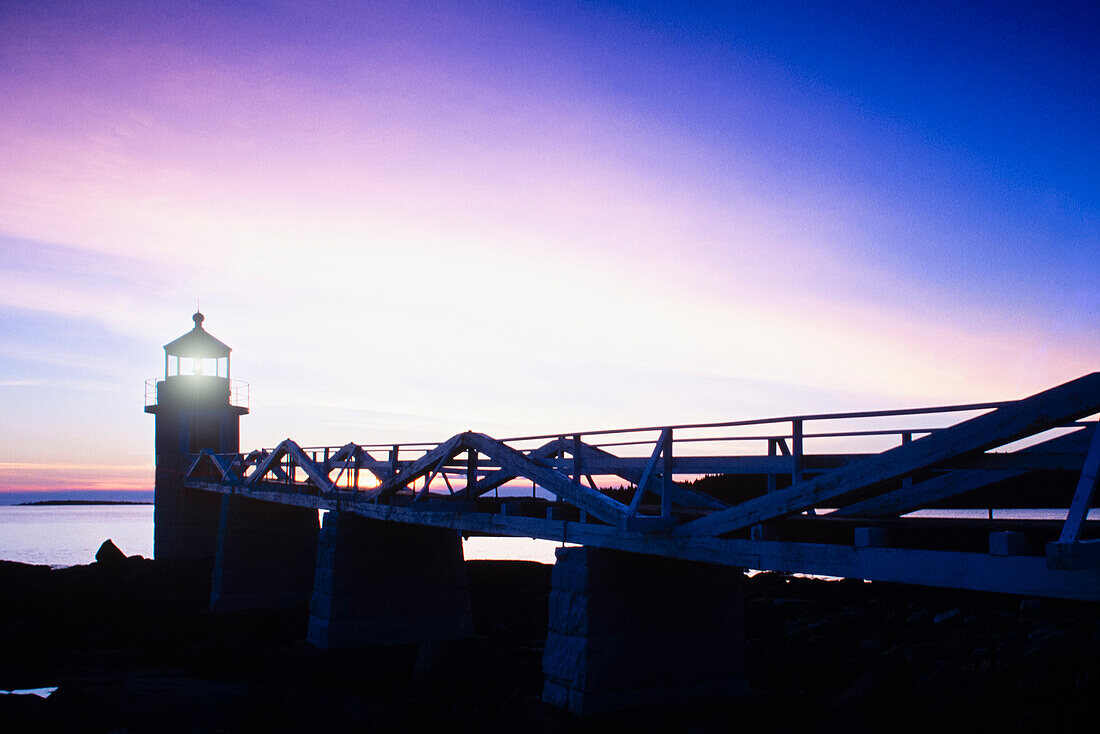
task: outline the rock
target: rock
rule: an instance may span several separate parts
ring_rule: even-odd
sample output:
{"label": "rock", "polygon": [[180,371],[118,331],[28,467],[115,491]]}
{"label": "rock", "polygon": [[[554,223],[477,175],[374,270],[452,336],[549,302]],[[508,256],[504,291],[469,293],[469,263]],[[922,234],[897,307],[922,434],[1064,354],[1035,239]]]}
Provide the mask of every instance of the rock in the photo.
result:
{"label": "rock", "polygon": [[932,617],[931,613],[923,609],[919,609],[907,617],[906,622],[911,625],[922,625],[927,623]]}
{"label": "rock", "polygon": [[830,705],[835,708],[849,706],[865,700],[874,695],[888,695],[906,687],[912,674],[911,662],[907,653],[899,647],[894,647],[885,652],[869,667],[859,675],[846,687],[829,701]]}
{"label": "rock", "polygon": [[1042,611],[1042,601],[1038,599],[1025,599],[1020,602],[1019,609],[1020,613],[1025,614],[1036,614]]}
{"label": "rock", "polygon": [[951,620],[961,615],[961,611],[957,608],[936,615],[933,619],[933,624],[938,625]]}
{"label": "rock", "polygon": [[107,539],[100,547],[95,556],[96,562],[105,565],[116,565],[126,561],[126,555],[115,545],[111,539]]}
{"label": "rock", "polygon": [[1052,633],[1052,627],[1043,625],[1036,629],[1027,635],[1027,639],[1032,642],[1038,642],[1047,637]]}
{"label": "rock", "polygon": [[912,658],[909,652],[899,645],[894,645],[882,653],[883,656],[894,656],[899,654],[903,656],[907,662],[911,662]]}
{"label": "rock", "polygon": [[451,646],[442,641],[420,643],[414,667],[414,673],[421,678],[435,678],[444,679],[461,671],[461,663],[457,658]]}
{"label": "rock", "polygon": [[873,651],[879,649],[880,645],[876,640],[870,637],[865,637],[860,640],[859,645],[860,649]]}
{"label": "rock", "polygon": [[939,644],[932,642],[919,642],[912,646],[911,651],[912,660],[916,663],[926,667],[931,665],[935,662],[944,658],[947,651]]}

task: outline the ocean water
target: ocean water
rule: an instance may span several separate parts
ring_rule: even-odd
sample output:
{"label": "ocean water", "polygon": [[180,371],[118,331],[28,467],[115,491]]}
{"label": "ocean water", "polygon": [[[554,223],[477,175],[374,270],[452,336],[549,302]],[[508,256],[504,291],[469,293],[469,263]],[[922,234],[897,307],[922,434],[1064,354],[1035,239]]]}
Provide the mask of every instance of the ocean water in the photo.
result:
{"label": "ocean water", "polygon": [[152,557],[153,539],[153,505],[85,505],[81,506],[0,506],[0,559],[59,567],[83,564],[94,562],[96,552],[105,539],[110,538],[125,554]]}
{"label": "ocean water", "polygon": [[[56,505],[52,506],[0,506],[0,560],[62,567],[91,563],[104,540],[109,539],[125,554],[153,558],[153,505]],[[485,559],[529,560],[545,563],[554,563],[554,549],[561,543],[544,540],[476,537],[464,540],[464,555],[468,560]]]}
{"label": "ocean water", "polygon": [[[91,563],[102,542],[109,538],[127,555],[153,556],[153,505],[56,505],[52,506],[0,506],[0,559],[59,567]],[[519,538],[474,537],[463,541],[465,558],[524,560],[554,563],[554,549],[562,545],[554,541]],[[1004,519],[1065,519],[1067,510],[1005,510],[994,510],[994,517]],[[911,514],[918,517],[987,518],[987,510],[925,510]],[[1100,510],[1092,509],[1088,520],[1100,520]]]}

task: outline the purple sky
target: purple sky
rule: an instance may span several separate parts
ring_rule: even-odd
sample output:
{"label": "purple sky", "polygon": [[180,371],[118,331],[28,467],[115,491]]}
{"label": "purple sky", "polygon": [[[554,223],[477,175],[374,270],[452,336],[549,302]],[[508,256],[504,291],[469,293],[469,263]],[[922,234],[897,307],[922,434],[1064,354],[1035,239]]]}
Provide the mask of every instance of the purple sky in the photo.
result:
{"label": "purple sky", "polygon": [[0,489],[151,486],[152,419],[141,412],[142,383],[163,371],[162,345],[187,329],[198,298],[211,332],[234,348],[234,375],[252,382],[253,413],[242,421],[243,448],[273,444],[288,436],[307,444],[435,439],[469,428],[497,435],[1021,397],[1095,369],[1100,355],[1098,192],[1097,10],[1091,5],[988,4],[772,3],[716,8],[552,3],[306,4],[0,3],[0,442]]}

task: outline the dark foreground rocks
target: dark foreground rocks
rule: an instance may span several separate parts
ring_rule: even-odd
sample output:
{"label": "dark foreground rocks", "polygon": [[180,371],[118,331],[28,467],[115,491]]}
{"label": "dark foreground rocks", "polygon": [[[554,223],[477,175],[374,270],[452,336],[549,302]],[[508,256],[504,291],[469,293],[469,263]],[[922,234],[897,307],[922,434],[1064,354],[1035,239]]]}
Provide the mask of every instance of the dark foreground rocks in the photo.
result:
{"label": "dark foreground rocks", "polygon": [[728,731],[740,726],[790,732],[927,731],[929,727],[1026,732],[1092,728],[1089,708],[1100,693],[1100,616],[1096,605],[850,581],[833,582],[760,573],[745,582],[745,612],[752,694],[734,701],[687,709],[654,708],[642,714],[578,720],[540,704],[542,647],[546,638],[550,567],[528,562],[468,562],[476,636],[466,641],[378,648],[346,654],[322,654],[303,642],[306,614],[244,613],[213,615],[208,610],[210,568],[184,564],[171,565],[108,553],[98,564],[59,570],[0,562],[0,690],[59,686],[50,698],[0,695],[0,731],[85,732],[409,731],[446,727],[447,731],[603,732],[628,726],[637,731]]}

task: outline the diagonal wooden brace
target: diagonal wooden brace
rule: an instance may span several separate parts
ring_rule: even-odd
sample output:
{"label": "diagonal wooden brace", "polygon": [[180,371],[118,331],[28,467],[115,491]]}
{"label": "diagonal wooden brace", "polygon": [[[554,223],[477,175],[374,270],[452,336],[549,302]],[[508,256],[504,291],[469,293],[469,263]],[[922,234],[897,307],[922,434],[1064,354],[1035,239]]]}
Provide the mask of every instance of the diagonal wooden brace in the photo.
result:
{"label": "diagonal wooden brace", "polygon": [[1097,412],[1100,408],[1100,372],[1091,374],[999,408],[951,427],[815,477],[782,490],[756,498],[681,526],[675,535],[718,535],[749,527],[754,524],[791,515],[836,499],[854,491],[938,465],[953,458],[1003,445]]}
{"label": "diagonal wooden brace", "polygon": [[1100,430],[1096,430],[1086,457],[1066,520],[1059,538],[1058,544],[1070,544],[1078,541],[1083,525],[1088,513],[1100,476]]}
{"label": "diagonal wooden brace", "polygon": [[[934,502],[1027,474],[1028,470],[960,470],[950,472],[915,484],[910,487],[896,490],[843,507],[830,514],[834,517],[852,517],[897,516],[926,506]],[[1071,454],[1086,451],[1095,428],[1089,427],[1070,434],[1058,437],[1021,450],[1020,455],[1046,451]]]}
{"label": "diagonal wooden brace", "polygon": [[479,433],[464,434],[467,447],[475,449],[500,464],[501,468],[533,481],[589,514],[617,527],[626,516],[625,508],[622,504],[599,492],[586,487],[540,462],[501,442]]}
{"label": "diagonal wooden brace", "polygon": [[412,481],[425,475],[442,462],[448,461],[466,446],[466,434],[457,434],[428,452],[404,468],[401,473],[389,477],[378,487],[363,494],[363,498],[369,500],[385,498],[407,487]]}

